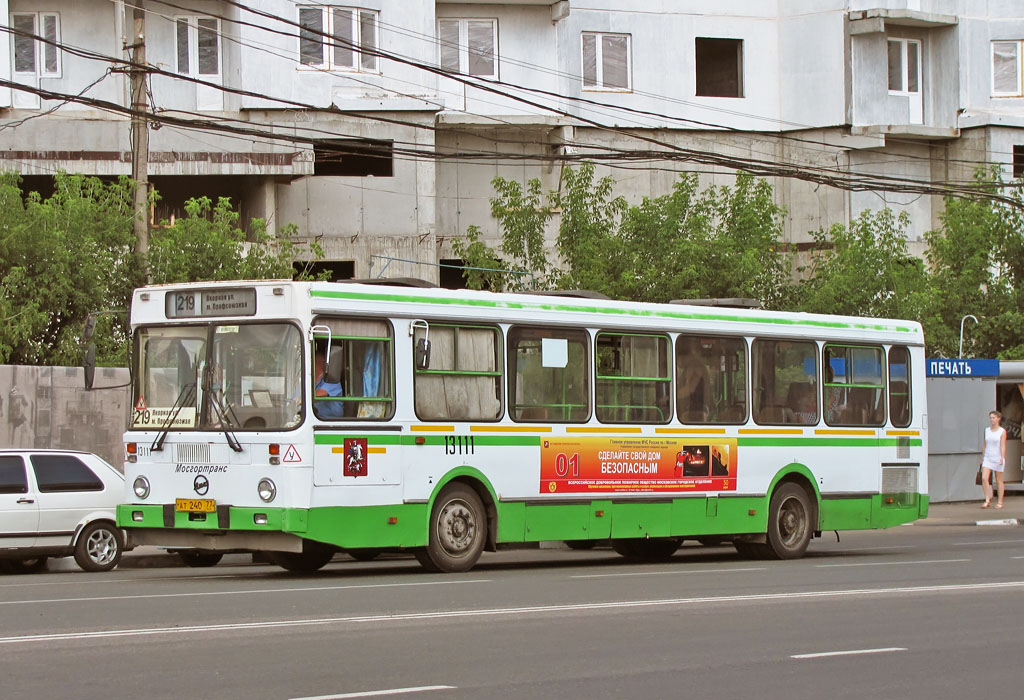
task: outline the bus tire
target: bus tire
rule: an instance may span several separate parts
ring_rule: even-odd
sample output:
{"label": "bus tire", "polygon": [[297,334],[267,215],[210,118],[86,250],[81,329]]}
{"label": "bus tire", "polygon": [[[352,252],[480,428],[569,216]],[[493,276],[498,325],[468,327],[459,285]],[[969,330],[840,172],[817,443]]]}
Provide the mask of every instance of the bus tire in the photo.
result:
{"label": "bus tire", "polygon": [[267,552],[268,559],[274,564],[290,572],[301,573],[307,573],[319,570],[334,558],[335,551],[333,547],[308,540],[303,540],[303,552]]}
{"label": "bus tire", "polygon": [[795,559],[803,556],[809,544],[815,526],[811,501],[806,491],[796,483],[788,482],[779,486],[772,496],[769,506],[767,540],[767,553],[772,559]]}
{"label": "bus tire", "polygon": [[651,562],[667,560],[678,550],[680,543],[679,539],[669,538],[653,538],[651,539],[613,539],[611,543],[612,549],[617,553],[630,560]]}
{"label": "bus tire", "polygon": [[453,483],[446,487],[437,498],[432,509],[429,524],[428,547],[416,551],[416,558],[427,571],[449,573],[468,571],[475,565],[482,553],[487,539],[487,517],[482,501],[475,491],[465,484]]}
{"label": "bus tire", "polygon": [[84,527],[76,543],[74,551],[74,558],[79,567],[86,571],[93,572],[102,572],[109,571],[116,567],[120,561],[124,547],[124,541],[121,531],[111,523],[103,521],[95,521]]}
{"label": "bus tire", "polygon": [[178,554],[184,565],[195,568],[210,567],[214,566],[220,562],[223,557],[223,552],[195,551],[179,551]]}

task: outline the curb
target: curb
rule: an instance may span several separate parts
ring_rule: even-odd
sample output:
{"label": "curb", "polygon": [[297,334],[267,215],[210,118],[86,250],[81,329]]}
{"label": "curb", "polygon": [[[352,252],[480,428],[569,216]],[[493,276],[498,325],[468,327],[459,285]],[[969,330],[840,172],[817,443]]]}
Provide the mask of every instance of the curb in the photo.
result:
{"label": "curb", "polygon": [[986,520],[976,521],[974,524],[978,526],[1017,526],[1024,525],[1024,520],[1013,518],[1009,518],[1007,519]]}

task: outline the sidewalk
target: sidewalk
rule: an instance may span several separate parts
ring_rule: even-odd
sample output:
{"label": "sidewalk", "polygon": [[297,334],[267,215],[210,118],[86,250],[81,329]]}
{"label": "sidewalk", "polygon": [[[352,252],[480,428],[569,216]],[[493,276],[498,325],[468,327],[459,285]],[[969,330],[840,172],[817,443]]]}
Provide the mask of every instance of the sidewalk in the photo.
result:
{"label": "sidewalk", "polygon": [[1024,493],[1017,491],[1006,491],[1003,509],[995,509],[995,498],[991,507],[987,509],[980,508],[983,502],[980,487],[978,500],[947,503],[931,503],[929,509],[929,518],[917,521],[913,525],[924,526],[950,525],[1005,526],[1024,526]]}

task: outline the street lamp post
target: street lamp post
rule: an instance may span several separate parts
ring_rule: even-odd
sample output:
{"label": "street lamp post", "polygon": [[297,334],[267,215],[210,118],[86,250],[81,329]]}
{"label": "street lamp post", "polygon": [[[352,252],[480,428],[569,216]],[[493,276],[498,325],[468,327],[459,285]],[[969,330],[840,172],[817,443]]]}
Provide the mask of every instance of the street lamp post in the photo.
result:
{"label": "street lamp post", "polygon": [[971,314],[967,314],[961,319],[958,358],[962,358],[962,350],[964,330],[964,322],[968,319],[972,319],[977,325],[978,319]]}

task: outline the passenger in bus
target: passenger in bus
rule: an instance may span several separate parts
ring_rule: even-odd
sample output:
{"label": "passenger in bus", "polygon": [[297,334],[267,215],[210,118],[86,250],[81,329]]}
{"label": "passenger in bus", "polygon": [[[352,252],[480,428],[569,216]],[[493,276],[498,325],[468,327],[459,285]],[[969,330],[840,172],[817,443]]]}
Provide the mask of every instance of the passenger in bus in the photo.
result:
{"label": "passenger in bus", "polygon": [[706,422],[710,395],[710,383],[706,367],[697,355],[693,353],[688,353],[680,359],[680,374],[677,394],[678,408],[681,419],[685,422]]}
{"label": "passenger in bus", "polygon": [[332,361],[329,366],[325,359],[326,350],[318,348],[315,354],[314,408],[317,415],[322,418],[339,418],[343,416],[344,408],[344,403],[340,401],[317,401],[316,398],[333,397],[342,397],[344,394],[341,382],[340,371],[341,352],[332,353]]}

